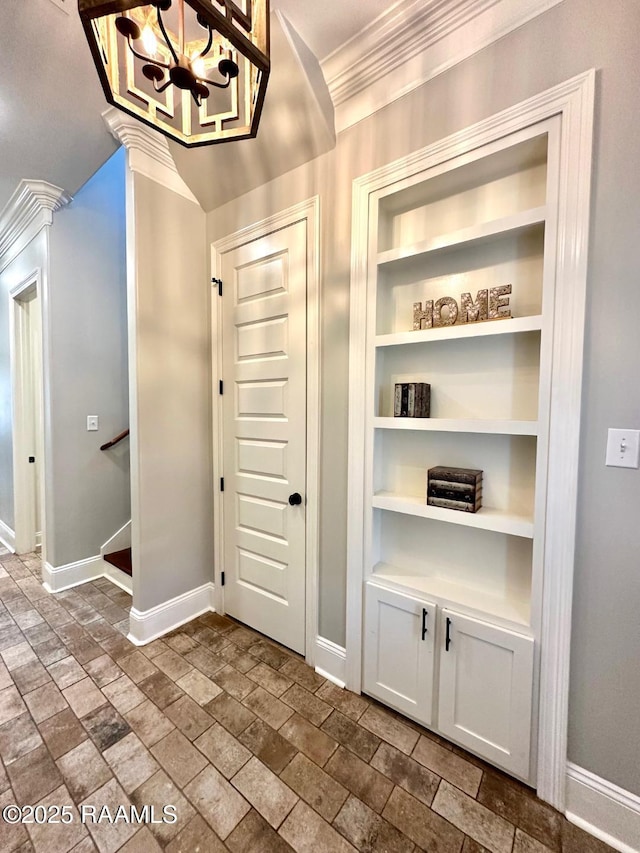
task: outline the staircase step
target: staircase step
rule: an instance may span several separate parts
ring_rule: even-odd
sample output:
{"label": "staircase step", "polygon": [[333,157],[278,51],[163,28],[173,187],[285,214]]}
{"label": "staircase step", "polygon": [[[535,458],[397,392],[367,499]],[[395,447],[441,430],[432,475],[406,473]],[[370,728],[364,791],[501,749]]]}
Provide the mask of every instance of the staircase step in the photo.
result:
{"label": "staircase step", "polygon": [[103,559],[107,562],[113,565],[128,575],[132,577],[132,555],[131,548],[127,548],[125,549],[104,555]]}

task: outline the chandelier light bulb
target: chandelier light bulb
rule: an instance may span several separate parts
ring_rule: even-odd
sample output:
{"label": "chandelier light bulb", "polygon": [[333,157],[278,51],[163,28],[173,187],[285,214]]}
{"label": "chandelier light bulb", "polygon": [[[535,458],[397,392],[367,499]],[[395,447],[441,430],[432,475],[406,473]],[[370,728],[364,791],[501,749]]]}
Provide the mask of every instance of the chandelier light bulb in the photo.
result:
{"label": "chandelier light bulb", "polygon": [[204,59],[197,54],[194,54],[191,61],[191,66],[193,73],[198,77],[203,79],[206,75],[206,68]]}
{"label": "chandelier light bulb", "polygon": [[151,26],[148,23],[143,29],[141,37],[145,50],[150,57],[154,57],[157,52],[158,44],[156,36]]}

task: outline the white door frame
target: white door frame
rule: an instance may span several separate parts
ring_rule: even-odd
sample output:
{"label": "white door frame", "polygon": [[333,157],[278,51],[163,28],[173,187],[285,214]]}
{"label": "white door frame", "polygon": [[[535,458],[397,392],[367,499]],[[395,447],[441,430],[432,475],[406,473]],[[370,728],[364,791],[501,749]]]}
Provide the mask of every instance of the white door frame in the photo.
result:
{"label": "white door frame", "polygon": [[[590,70],[398,161],[356,179],[353,186],[350,333],[349,447],[358,447],[365,433],[366,339],[369,202],[372,193],[441,162],[552,117],[561,116],[560,171],[558,219],[556,303],[552,369],[545,546],[543,562],[553,570],[545,572],[541,613],[537,795],[563,811],[566,782],[570,651],[578,475],[584,328],[587,272],[595,87],[595,70]],[[348,527],[347,532],[347,686],[358,693],[361,688],[363,571],[364,565],[364,455],[356,452],[349,455]]]}
{"label": "white door frame", "polygon": [[[314,667],[318,622],[319,513],[320,457],[320,315],[319,292],[320,270],[320,220],[319,197],[317,196],[238,231],[212,244],[211,265],[212,277],[218,279],[221,274],[223,254],[301,221],[307,222],[307,428],[306,501],[306,572],[305,657],[308,664]],[[212,401],[214,434],[213,440],[214,514],[214,607],[216,612],[224,613],[224,593],[221,583],[221,573],[224,568],[224,543],[223,500],[218,484],[224,473],[223,466],[224,454],[223,408],[219,392],[219,383],[222,378],[222,337],[224,332],[216,285],[212,285]]]}
{"label": "white door frame", "polygon": [[[35,549],[37,532],[34,508],[37,494],[39,494],[40,514],[43,554],[46,525],[45,514],[45,452],[44,429],[43,376],[41,372],[36,391],[40,412],[32,411],[31,401],[36,398],[25,391],[34,378],[32,371],[28,370],[24,362],[27,331],[20,303],[29,290],[35,289],[40,315],[41,354],[44,350],[42,345],[43,327],[43,313],[42,270],[37,268],[9,291],[10,309],[10,348],[12,395],[13,470],[15,539],[14,546],[17,553],[25,553]],[[36,452],[39,474],[37,484],[27,474],[24,462],[29,447],[25,439],[26,425],[35,417],[40,417],[40,427],[38,431]],[[44,363],[42,357],[40,362],[44,370]]]}

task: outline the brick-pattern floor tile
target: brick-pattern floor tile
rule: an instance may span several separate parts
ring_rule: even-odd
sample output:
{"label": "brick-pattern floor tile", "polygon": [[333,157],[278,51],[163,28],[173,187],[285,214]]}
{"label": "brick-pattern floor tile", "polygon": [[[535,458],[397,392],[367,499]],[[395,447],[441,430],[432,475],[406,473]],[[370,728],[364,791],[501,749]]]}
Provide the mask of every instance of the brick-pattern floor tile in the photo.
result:
{"label": "brick-pattern floor tile", "polygon": [[18,805],[24,805],[33,804],[37,802],[62,783],[62,778],[58,769],[49,754],[45,746],[41,745],[7,766],[7,771]]}
{"label": "brick-pattern floor tile", "polygon": [[422,736],[419,740],[412,754],[413,758],[472,797],[477,795],[482,777],[482,771],[473,764],[441,746],[430,739]]}
{"label": "brick-pattern floor tile", "polygon": [[350,796],[335,820],[334,825],[354,846],[358,850],[366,850],[372,853],[414,853],[414,842],[386,821],[355,797]]}
{"label": "brick-pattern floor tile", "polygon": [[24,700],[28,708],[36,723],[40,723],[68,707],[68,703],[57,686],[52,681],[23,696]]}
{"label": "brick-pattern floor tile", "polygon": [[[227,853],[227,849],[224,844],[213,832],[201,816],[197,813],[165,848],[166,853]],[[152,853],[152,848],[141,848],[139,853],[147,853],[147,849]]]}
{"label": "brick-pattern floor tile", "polygon": [[322,730],[333,739],[344,746],[365,761],[370,761],[380,744],[380,738],[358,725],[335,709],[322,725]]}
{"label": "brick-pattern floor tile", "polygon": [[127,640],[130,596],[104,578],[52,595],[42,589],[40,556],[7,554],[0,546],[0,803],[91,805],[153,807],[156,818],[167,804],[176,807],[176,823],[82,825],[78,819],[68,826],[2,826],[0,853],[259,853],[361,852],[368,853],[604,853],[611,849],[569,822],[522,784],[381,704],[336,686],[308,667],[301,657],[227,617],[211,612],[138,649]]}
{"label": "brick-pattern floor tile", "polygon": [[229,835],[249,810],[249,804],[235,788],[231,786],[216,769],[210,766],[206,768],[185,787],[185,794],[209,824],[216,834],[223,840]]}
{"label": "brick-pattern floor tile", "polygon": [[85,741],[57,759],[57,765],[74,800],[79,803],[95,790],[112,778],[112,772],[102,756],[91,741]]}
{"label": "brick-pattern floor tile", "polygon": [[299,802],[285,821],[280,830],[281,835],[297,853],[318,853],[318,851],[332,851],[332,853],[353,853],[356,849],[342,836],[312,809],[303,802]]}
{"label": "brick-pattern floor tile", "polygon": [[151,748],[151,752],[154,757],[178,786],[182,788],[207,765],[207,761],[200,751],[178,730],[174,729]]}
{"label": "brick-pattern floor tile", "polygon": [[253,754],[223,727],[219,723],[215,724],[195,740],[194,744],[222,775],[229,779],[233,776],[248,762]]}
{"label": "brick-pattern floor tile", "polygon": [[273,728],[277,730],[293,715],[294,711],[290,706],[285,704],[280,700],[265,690],[261,687],[256,687],[246,698],[243,703],[248,708]]}
{"label": "brick-pattern floor tile", "polygon": [[511,853],[515,831],[514,826],[449,783],[443,781],[439,788],[433,803],[433,810],[454,825],[486,847],[493,853]]}
{"label": "brick-pattern floor tile", "polygon": [[332,822],[350,793],[338,782],[326,773],[313,762],[301,753],[298,753],[281,774],[280,778],[300,797],[317,811],[327,822]]}
{"label": "brick-pattern floor tile", "polygon": [[39,730],[53,758],[56,759],[70,751],[88,738],[86,731],[71,709],[68,708],[39,724]]}
{"label": "brick-pattern floor tile", "polygon": [[464,837],[464,833],[400,788],[396,787],[393,792],[382,814],[384,818],[416,843],[419,847],[432,853],[461,853]]}
{"label": "brick-pattern floor tile", "polygon": [[233,778],[232,782],[234,786],[268,822],[274,829],[278,828],[298,800],[298,796],[262,763],[254,756]]}
{"label": "brick-pattern floor tile", "polygon": [[[255,810],[251,809],[226,840],[226,848],[233,853],[257,853],[257,851],[264,851],[264,853],[290,853],[293,849]],[[319,847],[317,853],[321,853]]]}
{"label": "brick-pattern floor tile", "polygon": [[426,805],[431,805],[441,780],[438,776],[394,747],[386,743],[382,743],[371,761],[371,765],[398,785],[402,787]]}
{"label": "brick-pattern floor tile", "polygon": [[419,733],[388,713],[374,706],[370,706],[360,719],[359,724],[406,754],[410,755],[419,738]]}
{"label": "brick-pattern floor tile", "polygon": [[208,713],[189,696],[184,695],[176,701],[164,709],[164,713],[189,740],[193,741],[209,728],[214,725],[214,720]]}
{"label": "brick-pattern floor tile", "polygon": [[26,713],[0,726],[0,756],[6,767],[43,743],[42,738],[30,714]]}
{"label": "brick-pattern floor tile", "polygon": [[339,747],[325,766],[327,772],[376,812],[382,811],[393,789],[393,783],[386,777],[343,747]]}
{"label": "brick-pattern floor tile", "polygon": [[239,741],[276,774],[280,773],[297,753],[296,747],[280,733],[273,729],[262,720],[255,720],[239,737]]}

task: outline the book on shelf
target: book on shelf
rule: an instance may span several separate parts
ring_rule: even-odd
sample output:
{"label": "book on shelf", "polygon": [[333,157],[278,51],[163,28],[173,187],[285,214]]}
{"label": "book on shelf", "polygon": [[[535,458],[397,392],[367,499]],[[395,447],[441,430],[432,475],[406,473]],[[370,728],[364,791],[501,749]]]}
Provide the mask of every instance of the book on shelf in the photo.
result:
{"label": "book on shelf", "polygon": [[467,486],[468,491],[460,491],[454,487],[462,484],[451,483],[440,486],[434,486],[432,481],[428,489],[428,496],[436,498],[442,498],[451,500],[462,501],[466,503],[475,503],[482,495],[482,489],[477,489],[471,485]]}
{"label": "book on shelf", "polygon": [[443,466],[437,466],[428,470],[428,479],[445,481],[451,483],[473,484],[476,485],[482,482],[483,475],[483,471],[479,469],[468,469]]}
{"label": "book on shelf", "polygon": [[417,417],[426,418],[430,417],[430,385],[427,383],[396,383],[394,391],[394,417]]}
{"label": "book on shelf", "polygon": [[482,470],[476,469],[462,469],[439,466],[428,470],[427,487],[427,505],[467,512],[475,512],[482,507]]}
{"label": "book on shelf", "polygon": [[432,506],[446,508],[454,510],[475,513],[482,505],[482,498],[480,494],[476,501],[472,503],[461,500],[448,499],[443,497],[432,497],[430,494],[427,499],[427,505]]}

